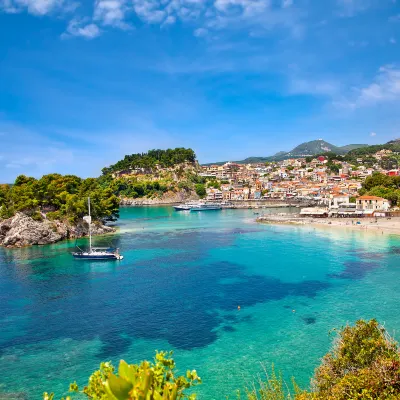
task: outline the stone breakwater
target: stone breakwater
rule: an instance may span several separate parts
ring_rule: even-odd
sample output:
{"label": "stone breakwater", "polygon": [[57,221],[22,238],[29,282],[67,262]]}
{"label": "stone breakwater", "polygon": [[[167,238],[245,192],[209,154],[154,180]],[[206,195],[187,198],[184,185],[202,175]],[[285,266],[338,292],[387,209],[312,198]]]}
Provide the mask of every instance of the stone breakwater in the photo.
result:
{"label": "stone breakwater", "polygon": [[[88,235],[88,226],[85,222],[81,222],[75,225],[60,221],[48,221],[50,220],[36,221],[22,213],[17,213],[14,217],[4,220],[0,220],[0,245],[7,247],[21,247],[35,245],[41,245],[54,243],[66,239],[83,237]],[[92,224],[92,234],[98,235],[115,232],[114,228],[105,226],[100,224]]]}

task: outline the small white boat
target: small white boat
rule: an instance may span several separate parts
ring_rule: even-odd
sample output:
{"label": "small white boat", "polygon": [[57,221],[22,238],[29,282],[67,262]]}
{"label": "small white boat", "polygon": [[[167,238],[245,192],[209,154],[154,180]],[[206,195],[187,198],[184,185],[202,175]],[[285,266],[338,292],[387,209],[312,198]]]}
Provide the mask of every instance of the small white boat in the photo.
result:
{"label": "small white boat", "polygon": [[123,260],[123,255],[119,254],[119,250],[117,247],[116,249],[108,247],[107,248],[99,247],[92,247],[91,222],[90,202],[90,198],[88,198],[88,207],[89,215],[82,218],[88,223],[89,227],[89,249],[85,251],[78,247],[79,251],[72,253],[73,257],[77,259],[86,260]]}
{"label": "small white boat", "polygon": [[222,209],[222,205],[219,203],[212,203],[206,202],[204,203],[199,203],[190,209],[191,212],[205,211],[216,210],[220,210]]}
{"label": "small white boat", "polygon": [[199,202],[200,201],[191,201],[186,203],[174,206],[173,206],[176,211],[190,211],[192,207],[198,206]]}

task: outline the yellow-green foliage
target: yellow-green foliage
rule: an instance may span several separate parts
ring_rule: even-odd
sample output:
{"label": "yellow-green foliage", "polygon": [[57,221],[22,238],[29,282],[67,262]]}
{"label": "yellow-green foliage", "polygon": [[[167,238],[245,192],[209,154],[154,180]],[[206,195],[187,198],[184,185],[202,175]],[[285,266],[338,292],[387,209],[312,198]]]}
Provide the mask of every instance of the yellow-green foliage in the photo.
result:
{"label": "yellow-green foliage", "polygon": [[397,344],[390,338],[385,329],[380,326],[376,320],[368,321],[358,321],[354,327],[347,326],[341,330],[332,351],[325,356],[320,367],[316,371],[313,383],[316,395],[310,398],[331,400],[358,399],[400,399],[400,359]]}
{"label": "yellow-green foliage", "polygon": [[286,399],[303,400],[389,400],[400,399],[400,360],[398,346],[389,336],[383,327],[379,326],[377,320],[365,321],[359,320],[355,326],[347,326],[339,331],[332,350],[324,357],[320,366],[315,372],[315,376],[311,383],[311,390],[302,392],[294,383],[294,389],[291,394],[281,377],[272,372],[271,376],[265,381],[260,383],[258,389],[255,388],[247,393],[247,400],[282,400]]}
{"label": "yellow-green foliage", "polygon": [[[176,367],[175,362],[172,358],[172,352],[157,352],[153,363],[144,361],[139,365],[129,365],[121,359],[117,374],[114,373],[114,367],[109,363],[102,363],[99,370],[95,372],[90,376],[88,384],[81,391],[75,381],[70,386],[69,391],[76,394],[80,393],[91,399],[98,400],[164,400],[195,399],[195,394],[186,395],[184,391],[202,382],[195,370],[191,371],[187,371],[186,376],[176,376],[174,371]],[[44,393],[44,400],[53,400],[54,394]],[[73,395],[66,398],[69,400]]]}
{"label": "yellow-green foliage", "polygon": [[[302,391],[293,380],[292,385],[287,385],[280,374],[276,374],[274,368],[266,378],[253,385],[253,387],[244,391],[246,400],[391,400],[400,399],[400,359],[398,347],[376,320],[366,321],[360,320],[353,326],[346,326],[339,331],[332,350],[323,359],[321,365],[317,368],[310,390]],[[175,362],[171,357],[172,353],[157,353],[153,364],[145,361],[138,365],[129,365],[122,360],[119,366],[118,374],[114,374],[114,367],[109,363],[102,363],[99,370],[90,376],[88,385],[80,392],[76,383],[70,384],[70,392],[83,394],[94,400],[163,400],[194,399],[195,395],[187,395],[184,391],[202,382],[195,371],[188,371],[186,376],[175,376]],[[44,393],[44,400],[53,400],[54,394]],[[216,393],[215,398],[224,398],[224,394]],[[237,399],[241,399],[239,391]]]}

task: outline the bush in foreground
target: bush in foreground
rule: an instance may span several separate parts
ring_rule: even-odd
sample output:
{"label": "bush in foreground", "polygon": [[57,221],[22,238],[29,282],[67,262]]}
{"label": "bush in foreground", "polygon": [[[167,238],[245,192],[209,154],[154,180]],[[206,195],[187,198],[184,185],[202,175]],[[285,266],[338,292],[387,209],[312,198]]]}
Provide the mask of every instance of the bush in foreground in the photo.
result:
{"label": "bush in foreground", "polygon": [[[374,400],[389,400],[400,399],[400,356],[397,344],[376,320],[366,321],[360,320],[352,327],[348,325],[339,331],[332,349],[323,359],[316,371],[309,390],[302,391],[293,380],[291,390],[281,376],[274,371],[265,379],[244,392],[244,397],[248,400],[355,400],[359,399]],[[175,363],[171,357],[171,353],[157,353],[154,363],[145,361],[138,365],[129,365],[122,360],[120,364],[118,374],[114,374],[114,369],[110,363],[102,363],[100,369],[89,378],[89,383],[81,392],[89,398],[96,400],[161,400],[194,399],[195,394],[187,395],[184,391],[202,382],[195,371],[187,372],[186,377],[174,375]],[[74,383],[70,385],[70,392],[79,392],[78,384]],[[52,400],[54,395],[45,393],[44,400]],[[215,398],[224,398],[224,394],[216,393]],[[238,399],[242,398],[238,391]]]}

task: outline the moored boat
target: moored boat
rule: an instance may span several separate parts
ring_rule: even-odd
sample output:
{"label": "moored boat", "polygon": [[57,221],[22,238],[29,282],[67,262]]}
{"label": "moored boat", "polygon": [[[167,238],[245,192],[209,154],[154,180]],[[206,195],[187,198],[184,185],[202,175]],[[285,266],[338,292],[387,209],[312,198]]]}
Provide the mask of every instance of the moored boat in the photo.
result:
{"label": "moored boat", "polygon": [[79,251],[72,253],[72,254],[75,259],[88,260],[122,260],[123,256],[119,253],[119,249],[117,247],[116,249],[108,247],[92,247],[91,222],[90,198],[88,198],[88,207],[89,215],[82,218],[88,223],[89,227],[89,250],[83,250],[78,247]]}
{"label": "moored boat", "polygon": [[214,203],[206,202],[204,203],[199,203],[190,209],[191,212],[205,211],[216,210],[220,210],[222,209],[222,205],[219,203]]}

